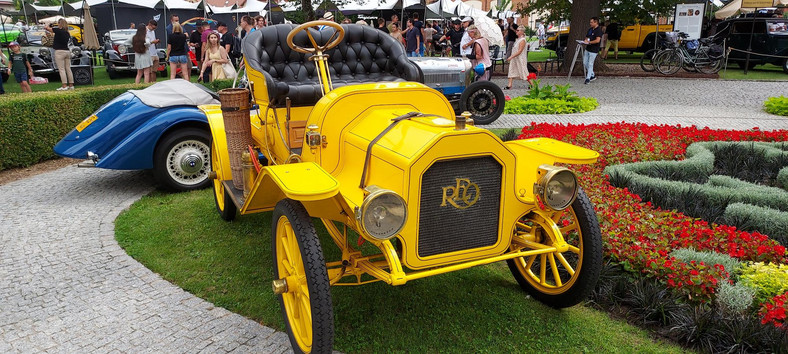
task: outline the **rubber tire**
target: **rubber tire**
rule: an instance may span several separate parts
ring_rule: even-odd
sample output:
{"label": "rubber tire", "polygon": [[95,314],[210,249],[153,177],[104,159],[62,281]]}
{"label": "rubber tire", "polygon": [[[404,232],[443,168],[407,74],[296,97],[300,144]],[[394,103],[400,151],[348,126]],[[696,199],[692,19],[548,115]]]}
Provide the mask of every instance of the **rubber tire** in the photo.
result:
{"label": "rubber tire", "polygon": [[[684,65],[683,61],[683,57],[675,51],[666,51],[659,54],[655,57],[655,66],[657,71],[664,75],[672,75],[678,72]],[[668,62],[668,60],[678,60],[668,67],[662,68],[662,63]]]}
{"label": "rubber tire", "polygon": [[470,109],[468,102],[474,93],[484,90],[491,92],[494,96],[496,106],[492,112],[485,116],[478,116],[471,111],[474,124],[481,125],[491,124],[500,117],[503,112],[505,104],[505,96],[501,88],[496,84],[490,81],[477,81],[468,86],[461,94],[459,105],[460,109],[460,113]]}
{"label": "rubber tire", "polygon": [[[207,188],[212,182],[207,171],[204,180],[194,185],[187,185],[177,182],[168,174],[166,166],[167,164],[167,157],[171,149],[178,143],[185,140],[197,140],[203,143],[207,146],[210,155],[211,137],[210,132],[204,129],[190,127],[176,130],[171,132],[162,138],[157,145],[154,151],[153,170],[154,175],[164,189],[175,191],[186,191]],[[210,164],[210,156],[203,162]]]}
{"label": "rubber tire", "polygon": [[647,51],[646,51],[641,58],[640,63],[641,68],[646,72],[654,72],[656,69],[653,63],[653,56],[657,54],[660,50],[651,49]]}
{"label": "rubber tire", "polygon": [[[108,75],[108,77],[112,80],[116,79],[119,77],[118,73],[114,67],[114,65],[108,64],[106,67],[106,71]],[[107,60],[106,58],[105,61]]]}
{"label": "rubber tire", "polygon": [[74,80],[74,84],[79,85],[90,85],[92,80],[90,72],[91,68],[85,67],[76,67],[72,68],[72,72]]}
{"label": "rubber tire", "polygon": [[[334,335],[333,306],[330,291],[330,286],[323,253],[315,228],[307,211],[300,202],[289,199],[282,199],[275,207],[272,217],[272,235],[273,275],[274,279],[279,279],[277,248],[277,233],[278,221],[281,216],[287,217],[291,224],[297,239],[306,275],[306,280],[310,298],[310,309],[312,317],[312,353],[332,353]],[[294,353],[303,353],[293,336],[282,295],[277,295],[286,329]]]}
{"label": "rubber tire", "polygon": [[[212,181],[214,200],[216,209],[222,220],[230,222],[235,219],[237,212],[237,207],[230,197],[229,192],[218,178]],[[214,157],[217,153],[213,142],[211,145],[211,166],[214,172],[217,170],[218,163]],[[224,208],[220,207],[219,198],[220,193],[222,195]]]}
{"label": "rubber tire", "polygon": [[788,59],[786,59],[783,63],[782,67],[784,72],[784,73],[788,74]]}
{"label": "rubber tire", "polygon": [[571,206],[575,212],[583,237],[583,260],[577,280],[569,289],[560,294],[554,295],[546,294],[533,287],[520,272],[516,265],[514,260],[507,260],[507,264],[519,285],[535,299],[553,308],[562,308],[574,306],[587,298],[595,288],[602,268],[602,247],[601,232],[594,209],[590,201],[582,189],[579,189],[577,198]]}

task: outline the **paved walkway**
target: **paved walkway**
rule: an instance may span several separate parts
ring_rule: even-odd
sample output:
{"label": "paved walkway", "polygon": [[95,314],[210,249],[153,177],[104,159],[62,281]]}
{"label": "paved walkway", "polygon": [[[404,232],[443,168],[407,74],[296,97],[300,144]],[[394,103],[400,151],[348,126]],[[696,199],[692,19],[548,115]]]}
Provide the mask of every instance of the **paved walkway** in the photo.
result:
{"label": "paved walkway", "polygon": [[[152,184],[145,173],[76,168],[72,166],[0,186],[0,353],[49,351],[56,352],[284,352],[290,349],[286,335],[212,305],[165,281],[128,256],[114,240],[114,221],[120,212],[151,190]],[[597,111],[581,114],[558,116],[504,116],[491,127],[522,127],[532,121],[586,123],[625,121],[747,129],[757,125],[762,129],[788,129],[788,120],[763,113],[760,106],[767,97],[788,93],[786,83],[761,83],[700,80],[671,80],[603,78],[584,86],[578,78],[571,81],[580,95],[597,97],[602,105]],[[565,79],[550,78],[543,83],[565,83]],[[520,89],[507,93],[514,96],[526,92]]]}
{"label": "paved walkway", "polygon": [[0,331],[0,353],[49,351],[69,353],[84,352],[236,352],[277,353],[289,351],[289,343],[286,335],[202,300],[164,280],[127,255],[114,239],[114,221],[120,212],[151,190],[152,182],[145,173],[68,167],[0,186]]}
{"label": "paved walkway", "polygon": [[[602,77],[585,86],[581,78],[549,77],[541,80],[542,84],[562,84],[570,83],[579,96],[596,97],[600,104],[596,110],[579,114],[557,115],[504,115],[487,128],[520,128],[533,122],[565,123],[584,124],[614,122],[641,122],[649,124],[662,124],[703,127],[744,130],[756,127],[762,130],[788,129],[788,118],[770,114],[763,111],[763,102],[769,97],[784,95],[788,97],[788,82],[729,81],[698,79],[674,79]],[[515,81],[515,89],[503,91],[508,95],[514,97],[527,94],[522,81]],[[495,79],[502,87],[506,85],[505,80]]]}

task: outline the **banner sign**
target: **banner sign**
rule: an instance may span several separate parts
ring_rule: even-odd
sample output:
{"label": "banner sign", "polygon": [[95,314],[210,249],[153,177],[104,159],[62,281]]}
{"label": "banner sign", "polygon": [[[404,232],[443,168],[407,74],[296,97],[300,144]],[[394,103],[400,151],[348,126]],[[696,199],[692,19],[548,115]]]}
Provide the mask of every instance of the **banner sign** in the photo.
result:
{"label": "banner sign", "polygon": [[773,7],[774,4],[774,0],[742,0],[742,4],[741,7],[744,8],[760,8]]}
{"label": "banner sign", "polygon": [[695,3],[691,4],[676,4],[675,14],[674,31],[679,31],[687,33],[689,35],[688,40],[696,39],[700,38],[705,10],[705,3]]}

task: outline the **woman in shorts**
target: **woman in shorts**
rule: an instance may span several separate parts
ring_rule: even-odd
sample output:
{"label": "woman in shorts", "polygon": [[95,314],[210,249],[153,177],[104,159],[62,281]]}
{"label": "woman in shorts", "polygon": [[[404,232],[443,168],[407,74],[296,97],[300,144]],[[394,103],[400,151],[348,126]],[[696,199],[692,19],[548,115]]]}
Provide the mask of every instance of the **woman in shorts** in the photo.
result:
{"label": "woman in shorts", "polygon": [[183,32],[181,25],[175,22],[172,27],[173,32],[172,35],[168,36],[167,45],[167,57],[169,58],[170,66],[170,79],[175,79],[177,72],[179,68],[182,79],[189,81],[190,80],[188,60],[189,60],[185,47],[188,40],[187,36]]}

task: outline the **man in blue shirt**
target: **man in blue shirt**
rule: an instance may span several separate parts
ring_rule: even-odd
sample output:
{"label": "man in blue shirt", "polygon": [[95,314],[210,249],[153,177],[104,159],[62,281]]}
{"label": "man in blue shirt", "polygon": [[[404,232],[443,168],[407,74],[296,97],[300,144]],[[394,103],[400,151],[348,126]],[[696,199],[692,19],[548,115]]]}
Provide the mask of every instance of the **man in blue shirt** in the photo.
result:
{"label": "man in blue shirt", "polygon": [[599,19],[593,16],[590,20],[590,27],[587,32],[584,42],[586,46],[583,58],[583,64],[586,69],[586,78],[584,83],[588,84],[596,79],[593,69],[595,60],[600,50],[600,44],[603,33],[599,24]]}

